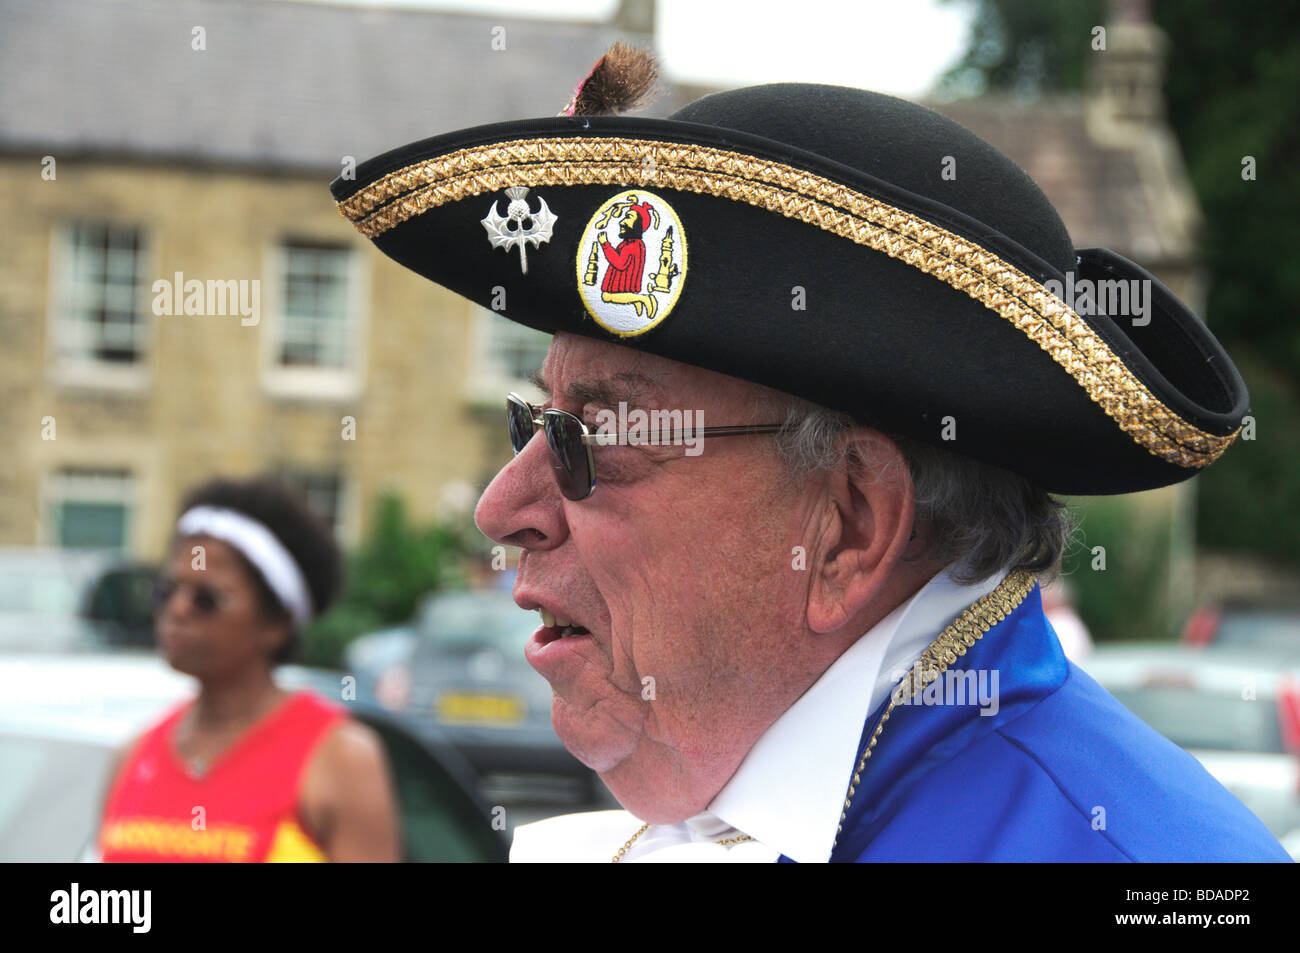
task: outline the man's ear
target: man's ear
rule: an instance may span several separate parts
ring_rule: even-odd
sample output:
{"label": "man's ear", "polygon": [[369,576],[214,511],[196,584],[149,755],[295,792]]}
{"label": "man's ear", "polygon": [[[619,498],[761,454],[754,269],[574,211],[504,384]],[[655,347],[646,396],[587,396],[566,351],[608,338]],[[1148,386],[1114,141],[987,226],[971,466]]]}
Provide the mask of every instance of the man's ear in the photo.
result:
{"label": "man's ear", "polygon": [[828,476],[827,489],[829,507],[821,548],[824,555],[815,565],[808,600],[808,625],[814,632],[824,633],[836,630],[859,613],[884,587],[912,537],[914,514],[914,489],[908,466],[899,447],[885,435],[869,428],[855,428],[843,436],[847,449],[840,467]]}

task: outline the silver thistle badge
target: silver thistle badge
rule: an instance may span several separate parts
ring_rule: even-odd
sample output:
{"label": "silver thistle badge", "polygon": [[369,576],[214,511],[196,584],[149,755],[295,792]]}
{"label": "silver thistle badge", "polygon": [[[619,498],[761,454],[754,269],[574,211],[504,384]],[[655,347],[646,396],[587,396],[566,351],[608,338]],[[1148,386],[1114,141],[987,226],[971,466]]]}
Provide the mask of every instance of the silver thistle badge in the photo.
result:
{"label": "silver thistle badge", "polygon": [[557,219],[540,196],[536,197],[539,205],[537,211],[530,210],[526,198],[530,189],[521,185],[504,189],[510,200],[505,217],[498,213],[498,201],[494,200],[487,216],[481,222],[485,228],[493,248],[505,248],[508,254],[510,249],[517,246],[520,251],[522,273],[527,274],[526,246],[530,243],[537,247],[551,238],[553,226]]}

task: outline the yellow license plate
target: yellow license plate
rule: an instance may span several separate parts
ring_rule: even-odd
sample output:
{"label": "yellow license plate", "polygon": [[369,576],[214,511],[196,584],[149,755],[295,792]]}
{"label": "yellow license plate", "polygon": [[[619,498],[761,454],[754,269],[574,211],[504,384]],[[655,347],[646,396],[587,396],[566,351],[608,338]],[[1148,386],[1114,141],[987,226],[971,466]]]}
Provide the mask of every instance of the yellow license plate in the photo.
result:
{"label": "yellow license plate", "polygon": [[527,713],[527,706],[523,699],[516,696],[481,693],[451,692],[442,694],[436,701],[435,710],[439,720],[452,723],[511,724],[521,722]]}

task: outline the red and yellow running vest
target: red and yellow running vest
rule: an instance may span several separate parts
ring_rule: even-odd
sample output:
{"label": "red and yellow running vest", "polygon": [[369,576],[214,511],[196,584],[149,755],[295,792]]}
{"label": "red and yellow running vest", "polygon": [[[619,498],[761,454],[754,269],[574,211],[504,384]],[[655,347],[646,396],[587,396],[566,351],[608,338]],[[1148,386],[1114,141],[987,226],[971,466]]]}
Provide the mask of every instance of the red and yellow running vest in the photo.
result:
{"label": "red and yellow running vest", "polygon": [[345,710],[308,691],[293,694],[251,727],[198,778],[191,776],[172,743],[176,725],[194,701],[182,703],[143,737],[114,780],[100,828],[99,847],[104,862],[320,862],[328,859],[299,822],[298,802],[302,782],[310,757],[332,728],[347,717]]}

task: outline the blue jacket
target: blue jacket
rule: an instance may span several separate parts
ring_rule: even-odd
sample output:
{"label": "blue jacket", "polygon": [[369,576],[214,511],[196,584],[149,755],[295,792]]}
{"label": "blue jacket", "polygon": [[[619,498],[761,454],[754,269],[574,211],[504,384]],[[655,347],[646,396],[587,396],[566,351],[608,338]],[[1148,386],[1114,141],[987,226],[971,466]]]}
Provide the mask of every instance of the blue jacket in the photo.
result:
{"label": "blue jacket", "polygon": [[[977,705],[898,705],[890,715],[863,770],[831,861],[1290,861],[1289,856],[1261,822],[1190,756],[1141,722],[1080,669],[1066,660],[1043,612],[1036,584],[1019,606],[948,667],[998,673],[1000,707],[995,715],[981,715]],[[888,698],[865,722],[857,762],[888,704]]]}

